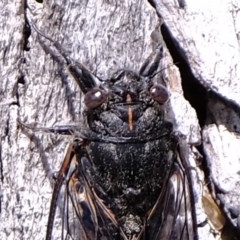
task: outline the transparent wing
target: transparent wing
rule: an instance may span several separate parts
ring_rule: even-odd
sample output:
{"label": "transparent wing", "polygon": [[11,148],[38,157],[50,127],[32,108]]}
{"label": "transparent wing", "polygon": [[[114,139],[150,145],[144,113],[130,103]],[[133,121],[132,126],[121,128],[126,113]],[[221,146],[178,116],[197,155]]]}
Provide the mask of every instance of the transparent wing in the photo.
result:
{"label": "transparent wing", "polygon": [[146,228],[143,233],[144,237],[139,239],[164,240],[195,240],[197,239],[194,210],[193,195],[191,190],[190,181],[189,176],[188,178],[187,168],[184,169],[182,164],[180,160],[180,156],[177,156],[177,158],[170,173],[169,177],[166,182],[157,202],[151,212],[148,219]]}
{"label": "transparent wing", "polygon": [[[114,239],[126,239],[123,232],[118,226],[117,222],[112,212],[105,206],[103,202],[95,193],[91,184],[91,177],[89,177],[88,160],[84,155],[79,147],[75,149],[72,145],[69,148],[57,178],[54,189],[48,223],[47,230],[46,240],[60,239],[83,240]],[[56,210],[57,206],[59,207],[62,221],[60,226],[61,232],[57,232],[55,220]]]}

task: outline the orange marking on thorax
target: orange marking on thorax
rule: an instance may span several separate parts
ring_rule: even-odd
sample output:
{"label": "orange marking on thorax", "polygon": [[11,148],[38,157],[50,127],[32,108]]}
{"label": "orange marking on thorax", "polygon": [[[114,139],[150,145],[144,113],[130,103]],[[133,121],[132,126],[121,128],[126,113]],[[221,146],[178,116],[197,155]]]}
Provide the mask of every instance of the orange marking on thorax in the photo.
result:
{"label": "orange marking on thorax", "polygon": [[[131,106],[129,106],[128,109],[128,119],[129,129],[132,130],[133,130],[133,112]],[[131,103],[132,101],[132,99],[130,95],[128,94],[127,93],[127,98],[126,99],[127,103]]]}

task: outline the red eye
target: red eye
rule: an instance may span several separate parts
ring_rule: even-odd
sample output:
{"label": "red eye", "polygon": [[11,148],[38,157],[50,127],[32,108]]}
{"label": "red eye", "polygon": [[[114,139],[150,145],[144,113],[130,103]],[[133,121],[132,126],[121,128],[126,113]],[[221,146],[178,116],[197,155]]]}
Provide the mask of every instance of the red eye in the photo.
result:
{"label": "red eye", "polygon": [[87,108],[92,109],[97,107],[101,105],[107,98],[107,93],[103,90],[97,87],[92,89],[86,93],[84,98],[84,102]]}
{"label": "red eye", "polygon": [[152,98],[160,104],[162,105],[163,104],[168,100],[169,96],[167,89],[162,85],[160,84],[154,84],[150,89],[150,94]]}

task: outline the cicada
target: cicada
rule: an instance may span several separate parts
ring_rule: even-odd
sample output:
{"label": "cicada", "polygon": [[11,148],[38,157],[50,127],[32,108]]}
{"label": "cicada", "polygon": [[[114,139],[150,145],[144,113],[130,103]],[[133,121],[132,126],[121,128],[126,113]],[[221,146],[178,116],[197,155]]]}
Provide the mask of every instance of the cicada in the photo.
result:
{"label": "cicada", "polygon": [[[194,202],[188,163],[181,153],[179,145],[179,139],[174,132],[172,123],[165,119],[165,105],[170,95],[166,87],[162,85],[158,70],[160,61],[163,55],[163,49],[160,45],[140,68],[139,72],[123,69],[116,71],[110,78],[103,80],[96,76],[83,65],[73,61],[60,49],[60,45],[48,37],[43,36],[51,41],[64,58],[70,74],[78,85],[83,95],[84,108],[82,114],[81,126],[74,128],[70,126],[48,129],[55,132],[74,134],[75,140],[70,144],[55,183],[48,222],[46,240],[53,239],[54,221],[57,206],[59,206],[62,217],[62,239],[89,240],[187,240],[197,239],[196,222],[194,214]],[[42,35],[38,30],[38,34]]]}

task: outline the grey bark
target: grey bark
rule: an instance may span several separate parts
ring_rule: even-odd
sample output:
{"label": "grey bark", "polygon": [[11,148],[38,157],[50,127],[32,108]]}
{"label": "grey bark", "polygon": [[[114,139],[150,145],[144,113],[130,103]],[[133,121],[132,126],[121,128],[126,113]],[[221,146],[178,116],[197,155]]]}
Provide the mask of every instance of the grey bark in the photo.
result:
{"label": "grey bark", "polygon": [[[239,223],[240,204],[239,195],[240,191],[239,172],[240,167],[239,148],[239,99],[240,93],[239,89],[240,67],[239,62],[240,58],[239,49],[240,39],[239,34],[240,30],[239,1],[213,1],[209,2],[201,1],[196,2],[188,1],[181,2],[171,1],[154,1],[158,14],[162,16],[172,35],[183,57],[188,63],[195,78],[206,90],[206,115],[201,130],[202,136],[203,152],[205,156],[207,167],[210,171],[209,178],[212,183],[212,194],[224,210],[231,222],[239,229]],[[226,239],[231,239],[229,235]],[[198,101],[204,101],[203,98]]]}
{"label": "grey bark", "polygon": [[[119,68],[128,68],[138,71],[142,63],[151,53],[155,45],[151,38],[152,32],[159,27],[160,18],[171,33],[173,40],[189,66],[195,78],[207,91],[206,98],[198,98],[206,103],[206,113],[204,121],[200,128],[195,110],[183,96],[182,82],[178,68],[174,64],[170,54],[166,46],[163,65],[168,67],[163,71],[167,86],[171,93],[168,116],[174,123],[175,129],[183,134],[191,146],[203,143],[204,156],[208,165],[204,169],[208,169],[213,183],[211,188],[213,195],[231,217],[228,221],[238,227],[239,211],[239,172],[240,166],[239,155],[239,75],[239,41],[240,18],[238,12],[240,3],[232,1],[208,4],[199,2],[183,1],[153,1],[155,9],[145,0],[137,1],[126,0],[122,1],[78,1],[72,0],[68,1],[52,0],[41,3],[31,0],[27,4],[23,1],[1,2],[2,17],[0,23],[1,34],[0,43],[1,75],[0,96],[1,126],[1,214],[0,239],[44,239],[53,183],[52,176],[60,167],[67,145],[73,138],[19,128],[17,122],[18,118],[27,124],[38,127],[48,127],[78,122],[81,114],[81,95],[76,85],[67,72],[66,67],[50,42],[38,38],[33,28],[28,36],[27,18],[31,18],[42,32],[61,43],[72,58],[82,63],[104,80]],[[212,232],[209,224],[199,228],[200,239],[219,239]],[[201,191],[196,190],[198,205],[197,213],[199,224],[207,218],[202,211],[201,202],[202,198]],[[193,146],[190,161],[194,167],[196,156]],[[204,182],[202,171],[198,170],[199,179]],[[53,51],[54,59],[47,51],[48,46]],[[203,184],[197,184],[200,189]]]}

